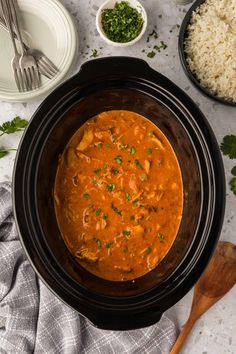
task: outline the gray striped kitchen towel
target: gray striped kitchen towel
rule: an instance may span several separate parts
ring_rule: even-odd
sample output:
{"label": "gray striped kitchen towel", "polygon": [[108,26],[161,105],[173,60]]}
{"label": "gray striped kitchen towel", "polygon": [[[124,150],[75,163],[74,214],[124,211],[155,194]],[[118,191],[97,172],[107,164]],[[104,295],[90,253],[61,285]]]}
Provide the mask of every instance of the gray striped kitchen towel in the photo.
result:
{"label": "gray striped kitchen towel", "polygon": [[143,329],[128,331],[108,331],[97,329],[86,319],[61,302],[37,277],[26,257],[19,241],[12,213],[11,188],[10,183],[0,183],[0,190],[0,353],[8,354],[31,353],[61,353],[70,354],[74,353],[101,354],[129,354],[133,353],[144,354],[168,354],[177,334],[176,328],[170,314],[164,314],[160,322],[155,325]]}

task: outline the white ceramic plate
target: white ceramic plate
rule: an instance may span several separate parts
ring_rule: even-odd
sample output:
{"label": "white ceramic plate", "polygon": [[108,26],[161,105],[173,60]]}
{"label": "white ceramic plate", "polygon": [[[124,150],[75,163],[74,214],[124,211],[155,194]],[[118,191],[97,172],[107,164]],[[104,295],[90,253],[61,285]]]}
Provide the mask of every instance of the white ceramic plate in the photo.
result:
{"label": "white ceramic plate", "polygon": [[18,0],[18,4],[20,9],[20,21],[24,42],[32,48],[40,49],[58,68],[59,72],[51,80],[41,75],[41,86],[36,90],[20,93],[17,89],[11,67],[11,60],[14,55],[13,49],[9,35],[4,29],[0,27],[0,99],[12,102],[27,102],[45,96],[59,84],[72,68],[78,52],[78,34],[73,20],[68,12],[58,0]]}

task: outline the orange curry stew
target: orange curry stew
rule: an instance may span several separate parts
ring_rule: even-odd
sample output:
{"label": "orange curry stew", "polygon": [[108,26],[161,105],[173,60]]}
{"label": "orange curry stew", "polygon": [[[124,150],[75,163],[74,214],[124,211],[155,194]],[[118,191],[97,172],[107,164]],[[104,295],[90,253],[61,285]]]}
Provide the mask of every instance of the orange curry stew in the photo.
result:
{"label": "orange curry stew", "polygon": [[150,121],[137,113],[121,110],[114,110],[101,113],[86,122],[72,137],[59,160],[54,193],[56,216],[62,236],[68,248],[80,264],[90,272],[102,278],[118,281],[130,280],[141,276],[154,269],[165,256],[172,245],[177,234],[181,219],[183,204],[183,190],[181,174],[176,156],[170,144],[164,134]]}

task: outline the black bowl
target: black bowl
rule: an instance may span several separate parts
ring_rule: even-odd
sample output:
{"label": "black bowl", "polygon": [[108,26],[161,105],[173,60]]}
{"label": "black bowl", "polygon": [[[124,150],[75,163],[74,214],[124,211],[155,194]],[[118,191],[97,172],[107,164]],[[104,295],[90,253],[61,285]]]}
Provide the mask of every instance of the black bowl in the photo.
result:
{"label": "black bowl", "polygon": [[185,45],[184,46],[186,36],[187,34],[187,28],[190,22],[192,15],[193,11],[195,11],[201,4],[205,2],[205,0],[196,0],[194,3],[187,12],[184,18],[180,28],[178,44],[179,54],[181,63],[183,68],[186,75],[189,79],[199,90],[199,91],[215,101],[231,106],[236,106],[236,102],[232,101],[226,100],[213,94],[209,89],[201,85],[199,81],[195,75],[192,72],[186,60]]}
{"label": "black bowl", "polygon": [[[52,291],[66,303],[85,316],[96,326],[107,329],[133,329],[150,325],[158,321],[164,311],[172,306],[187,293],[201,275],[211,256],[219,236],[223,220],[225,201],[225,184],[222,160],[215,137],[207,121],[192,100],[181,90],[165,77],[152,69],[143,60],[123,57],[112,57],[89,61],[82,66],[79,73],[64,83],[49,95],[34,114],[22,139],[15,163],[13,191],[14,212],[22,244],[31,263],[38,275]],[[88,272],[77,263],[67,249],[61,237],[56,220],[53,201],[53,190],[58,158],[73,134],[86,120],[100,112],[113,109],[124,109],[133,111],[145,116],[160,128],[170,141],[178,158],[182,173],[184,188],[184,204],[183,217],[177,237],[170,251],[156,269],[133,281],[117,282],[102,279]]]}

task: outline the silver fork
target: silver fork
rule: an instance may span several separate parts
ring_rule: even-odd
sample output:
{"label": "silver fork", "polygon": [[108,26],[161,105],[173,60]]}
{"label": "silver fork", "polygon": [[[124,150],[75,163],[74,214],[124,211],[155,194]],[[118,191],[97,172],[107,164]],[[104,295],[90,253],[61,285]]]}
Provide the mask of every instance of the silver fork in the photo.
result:
{"label": "silver fork", "polygon": [[39,75],[37,64],[35,59],[32,55],[28,53],[24,46],[19,27],[16,10],[14,1],[12,0],[4,0],[9,4],[10,8],[12,17],[12,22],[14,23],[17,36],[18,37],[22,53],[20,60],[20,66],[22,70],[23,76],[24,79],[27,86],[28,90],[32,90],[38,88],[40,84],[40,80]]}
{"label": "silver fork", "polygon": [[[58,69],[52,61],[44,54],[39,50],[32,48],[28,47],[24,42],[24,46],[27,51],[32,55],[33,55],[37,63],[38,67],[40,73],[50,79],[51,79],[57,74],[59,70]],[[0,25],[4,30],[8,31],[8,29],[3,18],[0,15]],[[17,36],[14,31],[14,35],[17,40],[18,40]]]}
{"label": "silver fork", "polygon": [[9,9],[7,4],[4,0],[0,0],[0,2],[5,21],[9,31],[14,50],[14,56],[11,62],[11,64],[14,74],[15,81],[18,89],[21,92],[25,91],[27,88],[24,81],[21,68],[20,65],[20,58],[21,56],[18,51],[16,45],[10,15]]}

